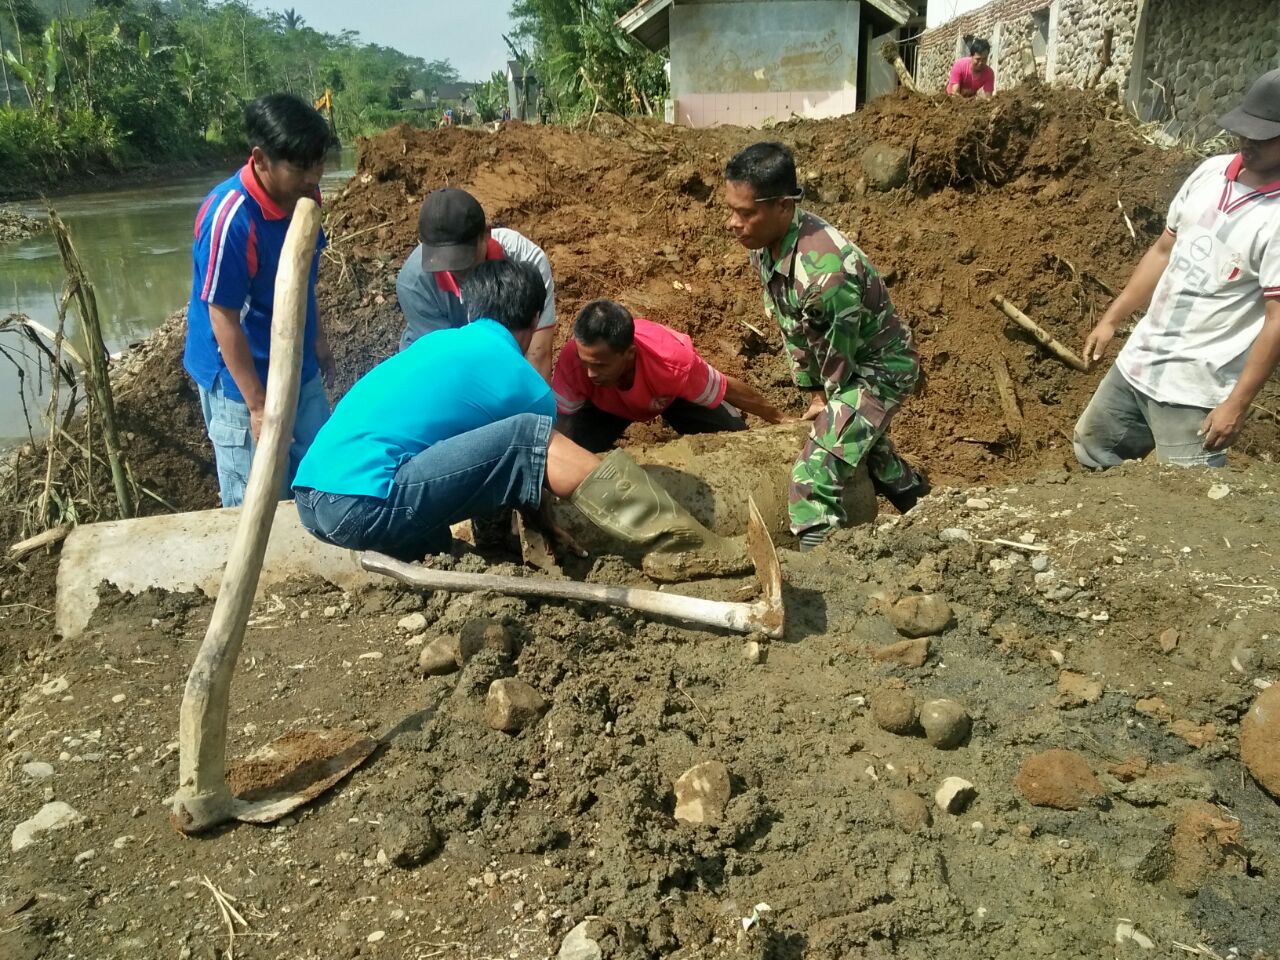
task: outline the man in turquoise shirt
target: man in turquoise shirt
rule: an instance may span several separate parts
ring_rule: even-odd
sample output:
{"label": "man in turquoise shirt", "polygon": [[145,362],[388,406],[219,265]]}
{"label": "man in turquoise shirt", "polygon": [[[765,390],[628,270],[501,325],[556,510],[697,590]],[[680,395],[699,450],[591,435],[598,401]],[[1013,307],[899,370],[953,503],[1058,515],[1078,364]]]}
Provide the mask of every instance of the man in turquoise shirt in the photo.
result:
{"label": "man in turquoise shirt", "polygon": [[468,276],[461,289],[470,322],[460,328],[434,331],[378,365],[355,384],[320,431],[298,469],[294,486],[300,522],[321,540],[349,549],[374,550],[409,561],[451,549],[450,524],[514,507],[533,515],[543,504],[543,487],[575,504],[596,526],[649,552],[644,568],[661,578],[725,569],[726,560],[741,559],[741,549],[704,529],[623,451],[614,451],[602,460],[553,430],[556,408],[553,391],[524,357],[547,290],[534,265],[497,259],[480,264]]}

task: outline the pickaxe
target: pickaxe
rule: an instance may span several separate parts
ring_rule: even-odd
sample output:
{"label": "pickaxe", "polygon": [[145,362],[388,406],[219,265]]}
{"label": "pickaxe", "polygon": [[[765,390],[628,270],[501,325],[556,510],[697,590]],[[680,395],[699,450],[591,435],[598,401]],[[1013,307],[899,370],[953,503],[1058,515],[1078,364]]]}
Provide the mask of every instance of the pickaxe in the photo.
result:
{"label": "pickaxe", "polygon": [[508,595],[543,597],[602,603],[748,634],[756,633],[775,638],[783,636],[785,625],[781,571],[775,547],[753,498],[749,505],[747,545],[762,591],[761,599],[752,603],[719,601],[650,590],[591,584],[536,576],[520,577],[439,570],[402,562],[377,553],[367,552],[360,557],[362,567],[420,589],[462,592],[491,591]]}

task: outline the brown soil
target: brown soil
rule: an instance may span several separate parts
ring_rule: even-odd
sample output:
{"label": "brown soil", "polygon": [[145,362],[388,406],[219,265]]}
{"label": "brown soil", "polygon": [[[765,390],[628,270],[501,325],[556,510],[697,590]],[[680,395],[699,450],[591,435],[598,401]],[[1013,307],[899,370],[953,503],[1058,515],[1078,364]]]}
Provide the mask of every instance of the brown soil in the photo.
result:
{"label": "brown soil", "polygon": [[[1101,373],[1077,374],[1044,354],[986,303],[992,292],[1005,295],[1065,342],[1075,346],[1160,228],[1163,209],[1195,159],[1145,145],[1104,99],[1032,88],[983,103],[893,96],[846,120],[789,124],[769,133],[796,146],[812,207],[848,231],[882,270],[923,354],[929,386],[902,411],[894,437],[944,488],[907,517],[847,531],[815,554],[783,553],[789,628],[759,666],[742,657],[742,641],[593,606],[383,589],[347,596],[307,583],[257,604],[232,696],[231,753],[240,756],[288,729],[345,725],[379,737],[382,749],[335,792],[275,828],[238,827],[195,841],[174,834],[163,799],[175,789],[177,702],[211,607],[198,598],[161,594],[105,599],[88,634],[71,644],[49,635],[53,556],[5,567],[0,627],[0,700],[8,774],[0,785],[0,828],[9,830],[51,798],[72,804],[88,821],[13,854],[0,845],[0,956],[548,957],[571,926],[596,915],[605,958],[825,957],[1088,958],[1139,951],[1114,942],[1118,918],[1128,918],[1162,950],[1203,941],[1223,956],[1273,957],[1279,940],[1280,807],[1241,771],[1235,731],[1261,680],[1280,678],[1276,628],[1280,425],[1251,421],[1227,471],[1206,474],[1133,465],[1095,477],[1074,472],[1067,435]],[[723,161],[759,134],[743,130],[690,131],[603,117],[592,134],[512,124],[501,132],[396,130],[362,145],[357,176],[330,207],[321,297],[346,385],[393,350],[401,328],[393,286],[425,191],[446,182],[471,188],[491,215],[544,245],[556,270],[562,333],[583,301],[605,295],[692,334],[707,358],[800,410],[742,251],[725,232],[719,194]],[[128,361],[117,390],[137,480],[179,508],[211,507],[217,498],[194,394],[180,368],[180,321]],[[969,741],[949,752],[878,728],[866,698],[889,683],[923,701],[956,698],[974,718]],[[1084,754],[1106,793],[1076,812],[1030,807],[1013,784],[1026,758],[1056,748]],[[942,594],[956,614],[920,669],[872,658],[871,652],[899,639],[884,612],[910,592]],[[482,650],[456,675],[421,679],[414,669],[420,647],[480,616],[504,621],[518,642],[515,657]],[[733,795],[719,828],[677,824],[671,786],[686,768],[714,759],[731,769]],[[1195,802],[1216,803],[1232,845],[1231,869],[1181,870],[1173,827]],[[489,729],[483,708],[490,681],[508,675],[530,682],[553,704],[545,717],[516,736]],[[911,184],[888,194],[865,193],[857,158],[877,140],[912,150]],[[977,795],[964,814],[902,819],[903,790],[928,800],[947,775],[971,780]],[[574,579],[651,586],[634,567],[611,556],[567,564]],[[1009,433],[991,364],[1003,361],[1022,409],[1021,437]],[[744,577],[676,588],[721,600],[751,598]],[[236,899],[235,943],[202,877]],[[408,637],[395,624],[412,609],[427,615],[427,633]],[[33,781],[21,767],[34,760],[54,765],[52,780]],[[1163,653],[1159,636],[1172,627],[1179,641]],[[1225,499],[1208,499],[1210,483],[1230,485]],[[1082,675],[1102,685],[1072,697]],[[740,921],[767,902],[750,931]]]}

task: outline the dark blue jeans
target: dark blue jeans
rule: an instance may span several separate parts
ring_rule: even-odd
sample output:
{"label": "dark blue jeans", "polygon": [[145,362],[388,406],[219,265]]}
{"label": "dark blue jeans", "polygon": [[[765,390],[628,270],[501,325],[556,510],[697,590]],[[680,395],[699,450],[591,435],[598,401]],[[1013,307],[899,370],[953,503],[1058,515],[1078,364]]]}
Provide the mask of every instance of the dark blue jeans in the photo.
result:
{"label": "dark blue jeans", "polygon": [[387,498],[337,494],[301,487],[294,489],[301,524],[322,541],[344,548],[377,551],[408,562],[430,554],[448,552],[451,546],[450,525],[468,519],[492,514],[503,508],[537,508],[540,502],[553,419],[543,415],[521,414],[436,443],[399,467]]}

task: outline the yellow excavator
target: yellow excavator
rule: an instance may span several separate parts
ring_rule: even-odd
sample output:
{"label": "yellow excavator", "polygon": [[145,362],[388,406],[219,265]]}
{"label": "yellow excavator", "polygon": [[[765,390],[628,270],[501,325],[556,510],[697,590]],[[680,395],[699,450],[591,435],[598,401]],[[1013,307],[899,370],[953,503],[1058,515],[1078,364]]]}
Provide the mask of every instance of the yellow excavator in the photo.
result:
{"label": "yellow excavator", "polygon": [[330,131],[332,148],[336,149],[341,146],[337,132],[333,109],[332,90],[326,87],[324,95],[314,101],[315,110],[325,113]]}

